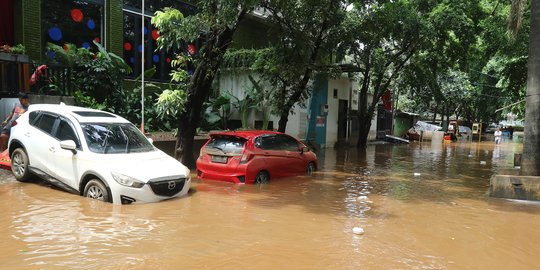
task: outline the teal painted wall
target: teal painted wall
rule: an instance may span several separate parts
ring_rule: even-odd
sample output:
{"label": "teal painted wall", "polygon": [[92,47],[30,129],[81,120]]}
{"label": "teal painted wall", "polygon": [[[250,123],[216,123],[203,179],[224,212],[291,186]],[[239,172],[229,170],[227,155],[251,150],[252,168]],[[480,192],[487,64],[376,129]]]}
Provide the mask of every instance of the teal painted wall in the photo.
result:
{"label": "teal painted wall", "polygon": [[[314,86],[309,107],[309,114],[310,116],[308,125],[307,140],[314,140],[317,144],[321,145],[326,143],[326,129],[327,123],[326,118],[326,114],[323,109],[325,104],[327,104],[328,96],[328,80],[326,76],[320,75],[316,75],[314,79]],[[324,125],[321,125],[321,123],[317,124],[317,119],[322,119],[319,117],[324,117]]]}

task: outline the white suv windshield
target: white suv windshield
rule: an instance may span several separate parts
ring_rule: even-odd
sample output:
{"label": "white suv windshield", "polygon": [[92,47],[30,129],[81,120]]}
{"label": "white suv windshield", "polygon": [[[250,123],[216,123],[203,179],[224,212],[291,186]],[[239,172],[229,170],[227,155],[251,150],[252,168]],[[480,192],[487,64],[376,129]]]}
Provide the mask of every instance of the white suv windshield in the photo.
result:
{"label": "white suv windshield", "polygon": [[82,129],[87,143],[91,152],[106,154],[154,151],[154,147],[132,124],[126,123],[92,123],[88,124],[81,124]]}

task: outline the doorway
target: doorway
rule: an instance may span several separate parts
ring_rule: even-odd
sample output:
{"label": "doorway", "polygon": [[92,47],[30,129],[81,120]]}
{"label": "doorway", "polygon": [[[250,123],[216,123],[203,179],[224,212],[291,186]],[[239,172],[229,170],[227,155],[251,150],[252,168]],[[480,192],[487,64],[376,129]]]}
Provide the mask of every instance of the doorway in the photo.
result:
{"label": "doorway", "polygon": [[346,100],[341,100],[340,98],[339,102],[338,113],[338,127],[337,138],[340,143],[346,142],[347,136],[347,125],[348,105],[348,101]]}

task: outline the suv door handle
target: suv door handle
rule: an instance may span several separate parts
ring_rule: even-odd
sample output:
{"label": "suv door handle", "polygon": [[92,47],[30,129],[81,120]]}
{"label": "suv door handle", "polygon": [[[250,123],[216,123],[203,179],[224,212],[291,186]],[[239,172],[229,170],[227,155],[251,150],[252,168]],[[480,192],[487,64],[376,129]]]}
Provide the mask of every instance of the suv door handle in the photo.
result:
{"label": "suv door handle", "polygon": [[30,132],[26,132],[24,135],[27,137],[30,137]]}
{"label": "suv door handle", "polygon": [[55,147],[50,147],[49,150],[50,151],[54,153],[55,151]]}

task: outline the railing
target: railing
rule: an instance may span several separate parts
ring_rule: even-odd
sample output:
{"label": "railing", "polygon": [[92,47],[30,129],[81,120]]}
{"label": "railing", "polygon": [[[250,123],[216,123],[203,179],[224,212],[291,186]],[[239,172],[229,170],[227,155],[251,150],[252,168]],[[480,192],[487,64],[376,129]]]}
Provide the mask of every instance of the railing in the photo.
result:
{"label": "railing", "polygon": [[36,72],[41,65],[37,63],[29,61],[27,56],[14,54],[0,53],[0,98],[5,97],[17,97],[19,93],[28,93],[44,95],[70,96],[73,92],[72,72],[71,68],[54,65],[48,65],[46,69],[41,68],[41,72]]}

